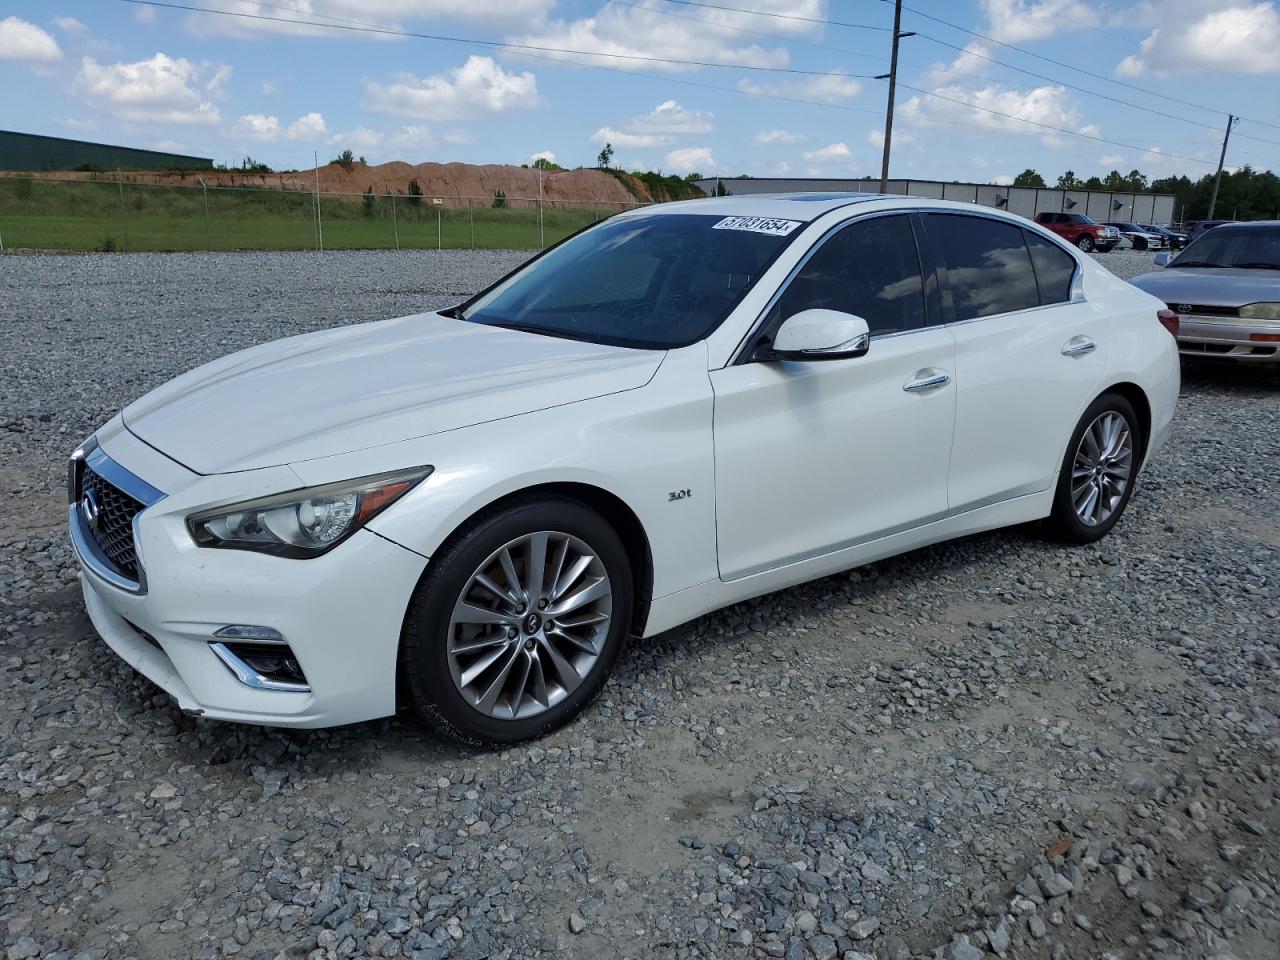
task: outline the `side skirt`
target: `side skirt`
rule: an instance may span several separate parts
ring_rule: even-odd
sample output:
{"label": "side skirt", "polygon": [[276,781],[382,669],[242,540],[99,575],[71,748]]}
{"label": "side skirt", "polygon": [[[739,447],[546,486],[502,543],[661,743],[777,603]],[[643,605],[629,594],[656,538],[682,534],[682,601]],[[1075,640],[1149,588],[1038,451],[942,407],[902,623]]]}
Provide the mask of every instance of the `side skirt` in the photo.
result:
{"label": "side skirt", "polygon": [[1041,519],[1051,514],[1053,493],[1051,489],[994,504],[922,525],[905,531],[813,558],[785,565],[731,581],[709,581],[653,600],[643,636],[651,636],[726,606],[950,539]]}

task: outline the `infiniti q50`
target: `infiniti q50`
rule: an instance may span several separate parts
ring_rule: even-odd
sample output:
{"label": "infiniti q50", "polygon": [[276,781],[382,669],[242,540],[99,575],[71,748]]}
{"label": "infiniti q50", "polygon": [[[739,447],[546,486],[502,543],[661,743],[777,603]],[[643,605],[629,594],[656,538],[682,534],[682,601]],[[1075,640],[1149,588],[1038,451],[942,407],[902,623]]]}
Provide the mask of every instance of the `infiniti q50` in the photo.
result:
{"label": "infiniti q50", "polygon": [[729,604],[952,537],[1038,520],[1058,539],[1082,544],[1105,536],[1122,517],[1142,468],[1168,437],[1179,384],[1173,313],[1040,227],[1006,213],[939,201],[866,195],[805,194],[696,200],[626,212],[569,238],[455,308],[308,334],[240,351],[189,372],[131,403],[71,456],[68,512],[88,613],[104,642],[196,716],[306,728],[369,720],[409,704],[442,730],[470,741],[511,742],[542,734],[574,717],[601,688],[628,637],[647,637]]}

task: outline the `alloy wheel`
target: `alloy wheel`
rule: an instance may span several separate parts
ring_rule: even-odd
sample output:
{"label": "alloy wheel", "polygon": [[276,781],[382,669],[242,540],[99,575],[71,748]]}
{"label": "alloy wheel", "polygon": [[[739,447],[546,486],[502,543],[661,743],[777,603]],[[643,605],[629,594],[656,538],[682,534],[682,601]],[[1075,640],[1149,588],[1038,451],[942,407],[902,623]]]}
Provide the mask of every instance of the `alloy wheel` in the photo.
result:
{"label": "alloy wheel", "polygon": [[583,541],[565,533],[542,531],[518,537],[495,551],[469,578],[453,609],[448,630],[447,653],[450,673],[457,690],[470,705],[483,714],[499,719],[521,719],[543,713],[569,696],[585,679],[599,659],[609,632],[613,596],[609,576],[599,556]]}
{"label": "alloy wheel", "polygon": [[1119,507],[1128,488],[1133,467],[1134,448],[1131,429],[1126,419],[1117,411],[1105,411],[1092,421],[1081,437],[1072,466],[1071,483],[1072,504],[1080,521],[1089,526],[1097,526],[1107,521]]}

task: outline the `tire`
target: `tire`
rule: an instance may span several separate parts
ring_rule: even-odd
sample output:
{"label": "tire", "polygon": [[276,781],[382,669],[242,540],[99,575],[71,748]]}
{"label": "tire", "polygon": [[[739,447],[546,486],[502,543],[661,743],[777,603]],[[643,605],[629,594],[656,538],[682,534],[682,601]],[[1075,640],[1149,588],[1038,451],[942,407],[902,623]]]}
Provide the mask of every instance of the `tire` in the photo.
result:
{"label": "tire", "polygon": [[1076,246],[1082,251],[1088,253],[1093,251],[1095,247],[1095,243],[1092,237],[1083,234],[1078,240]]}
{"label": "tire", "polygon": [[[400,671],[417,713],[432,726],[456,740],[472,744],[509,744],[539,737],[567,723],[595,698],[604,684],[628,637],[633,608],[634,588],[630,561],[620,537],[603,517],[576,500],[556,495],[515,499],[477,516],[437,551],[411,599],[401,638]],[[539,592],[548,606],[509,598],[529,596],[530,571],[540,566],[530,556],[543,555],[541,580],[553,581]],[[590,594],[591,603],[565,607]],[[501,600],[494,587],[508,595]]]}
{"label": "tire", "polygon": [[[1056,538],[1068,543],[1085,544],[1094,542],[1106,536],[1121,518],[1131,497],[1137,479],[1144,443],[1140,422],[1130,402],[1119,394],[1107,393],[1095,400],[1084,413],[1072,434],[1059,474],[1047,527]],[[1097,505],[1093,517],[1087,517],[1090,481],[1077,474],[1077,467],[1083,469],[1086,463],[1078,459],[1081,453],[1087,458],[1096,447],[1099,434],[1092,433],[1089,443],[1084,442],[1086,434],[1102,421],[1104,437],[1109,415],[1119,417],[1128,435],[1128,453],[1094,475],[1103,477],[1101,484],[1095,478],[1092,485],[1101,492],[1094,501]],[[1127,469],[1122,490],[1116,495],[1117,478],[1122,467]]]}
{"label": "tire", "polygon": [[1146,240],[1142,238],[1135,238],[1133,241],[1133,249],[1141,251],[1147,251],[1149,246]]}

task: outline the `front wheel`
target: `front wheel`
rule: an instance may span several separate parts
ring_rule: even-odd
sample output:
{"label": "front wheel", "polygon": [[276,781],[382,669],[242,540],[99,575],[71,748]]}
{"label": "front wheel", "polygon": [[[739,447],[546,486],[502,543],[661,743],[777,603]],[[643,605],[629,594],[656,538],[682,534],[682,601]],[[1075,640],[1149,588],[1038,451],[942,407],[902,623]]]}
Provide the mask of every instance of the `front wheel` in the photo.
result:
{"label": "front wheel", "polygon": [[402,635],[401,668],[419,714],[445,733],[467,743],[510,744],[543,735],[571,720],[601,689],[627,638],[633,604],[632,572],[625,547],[616,532],[598,513],[569,498],[546,497],[515,501],[475,518],[437,553],[411,601]]}
{"label": "front wheel", "polygon": [[1137,476],[1142,440],[1138,419],[1130,402],[1118,394],[1103,394],[1088,408],[1074,431],[1060,472],[1048,525],[1056,536],[1068,542],[1091,543],[1103,538],[1118,522],[1130,499]]}
{"label": "front wheel", "polygon": [[1076,244],[1081,251],[1088,253],[1093,251],[1095,247],[1095,243],[1092,237],[1085,235],[1080,237]]}

